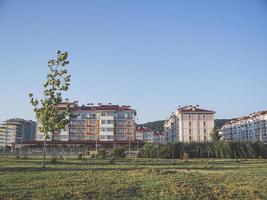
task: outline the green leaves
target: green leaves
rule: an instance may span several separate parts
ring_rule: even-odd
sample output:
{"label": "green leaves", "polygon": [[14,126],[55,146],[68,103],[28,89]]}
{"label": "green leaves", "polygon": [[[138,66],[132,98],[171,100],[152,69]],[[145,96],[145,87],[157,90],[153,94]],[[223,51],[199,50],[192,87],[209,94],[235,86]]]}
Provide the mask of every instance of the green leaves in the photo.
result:
{"label": "green leaves", "polygon": [[32,93],[29,94],[30,101],[34,109],[33,109],[36,114],[37,119],[40,125],[40,129],[45,135],[49,132],[59,131],[64,128],[71,120],[72,116],[69,112],[65,111],[61,111],[57,108],[58,104],[62,103],[62,91],[68,91],[70,84],[70,76],[67,71],[66,67],[69,63],[68,59],[68,53],[59,51],[57,53],[57,59],[52,59],[48,61],[48,65],[49,71],[47,75],[47,79],[44,84],[44,88],[43,92],[44,94],[44,98],[40,100],[34,98]]}

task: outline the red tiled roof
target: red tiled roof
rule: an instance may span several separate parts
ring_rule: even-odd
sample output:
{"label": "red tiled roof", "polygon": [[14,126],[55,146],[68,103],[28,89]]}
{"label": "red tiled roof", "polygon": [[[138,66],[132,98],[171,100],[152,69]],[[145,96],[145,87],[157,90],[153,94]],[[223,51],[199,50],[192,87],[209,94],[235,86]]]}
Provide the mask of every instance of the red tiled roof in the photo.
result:
{"label": "red tiled roof", "polygon": [[[75,105],[72,107],[70,107],[70,110],[95,110],[95,111],[99,110],[106,111],[104,110],[111,111],[120,111],[118,110],[123,111],[123,110],[132,111],[136,111],[130,107],[132,106],[123,106],[115,105],[107,104],[109,105],[104,105],[88,106],[83,105],[81,106]],[[67,108],[65,107],[60,107],[59,105],[59,109],[64,110]],[[64,105],[67,103],[63,103],[60,105]]]}

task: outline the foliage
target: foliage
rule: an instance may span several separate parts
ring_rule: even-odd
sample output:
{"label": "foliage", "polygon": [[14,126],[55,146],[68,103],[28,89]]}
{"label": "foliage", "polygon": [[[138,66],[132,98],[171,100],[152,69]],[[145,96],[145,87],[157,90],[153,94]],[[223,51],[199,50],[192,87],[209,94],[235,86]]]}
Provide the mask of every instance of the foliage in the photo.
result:
{"label": "foliage", "polygon": [[215,127],[214,125],[215,129],[219,129],[226,123],[230,121],[230,119],[215,119],[214,124],[215,122]]}
{"label": "foliage", "polygon": [[67,91],[70,85],[70,79],[71,75],[68,74],[66,67],[69,63],[68,59],[68,53],[66,52],[61,53],[59,50],[57,54],[57,59],[53,59],[48,61],[49,74],[47,75],[47,79],[44,85],[44,98],[39,100],[33,97],[33,95],[31,92],[29,95],[37,119],[39,123],[39,130],[44,133],[46,137],[48,132],[60,131],[62,129],[68,124],[72,116],[68,109],[64,111],[58,109],[58,104],[62,103],[62,92]]}
{"label": "foliage", "polygon": [[125,149],[121,147],[116,147],[118,148],[114,148],[113,151],[113,157],[116,158],[123,158],[127,155],[125,153]]}
{"label": "foliage", "polygon": [[157,156],[157,146],[156,144],[148,143],[144,145],[142,149],[141,148],[140,156],[144,158],[156,158]]}
{"label": "foliage", "polygon": [[141,150],[140,156],[144,158],[156,158],[158,153],[159,158],[172,158],[172,153],[174,154],[174,158],[178,158],[183,159],[185,152],[189,158],[232,158],[237,159],[260,158],[267,158],[267,146],[260,142],[250,143],[252,142],[229,142],[221,140],[213,140],[212,142],[200,143],[195,142],[187,143],[183,143],[179,142],[172,145],[145,144]]}
{"label": "foliage", "polygon": [[221,141],[222,135],[219,134],[219,129],[214,128],[210,135],[211,139],[212,142],[216,142]]}
{"label": "foliage", "polygon": [[62,102],[62,92],[67,91],[70,85],[70,76],[67,71],[66,67],[69,63],[68,59],[68,53],[66,52],[62,53],[58,50],[56,59],[49,60],[48,63],[49,72],[47,76],[47,79],[44,85],[44,90],[43,92],[44,98],[39,100],[36,98],[34,98],[32,93],[29,94],[30,100],[35,112],[38,123],[38,127],[40,131],[44,134],[44,140],[43,163],[43,167],[45,167],[46,140],[48,137],[48,132],[53,133],[62,129],[66,127],[66,125],[70,123],[71,118],[76,117],[69,112],[69,104],[67,104],[67,109],[63,111],[63,110],[58,109],[58,105]]}
{"label": "foliage", "polygon": [[158,121],[143,123],[145,124],[139,124],[138,127],[145,127],[152,130],[157,131],[164,131],[163,125],[165,120],[158,120]]}

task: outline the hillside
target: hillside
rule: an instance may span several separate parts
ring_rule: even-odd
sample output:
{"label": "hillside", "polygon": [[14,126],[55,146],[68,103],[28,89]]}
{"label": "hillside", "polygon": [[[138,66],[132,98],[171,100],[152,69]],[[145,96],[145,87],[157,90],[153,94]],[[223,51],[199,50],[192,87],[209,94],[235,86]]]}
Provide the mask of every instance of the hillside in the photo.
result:
{"label": "hillside", "polygon": [[[158,121],[143,123],[145,124],[139,124],[138,127],[142,127],[142,126],[146,127],[155,131],[162,131],[164,130],[163,125],[165,120],[158,120]],[[225,123],[229,121],[229,119],[215,119],[215,128],[221,128]]]}
{"label": "hillside", "polygon": [[158,120],[158,121],[143,123],[145,124],[139,124],[138,127],[142,127],[143,126],[152,130],[157,131],[162,131],[164,130],[163,125],[165,120]]}

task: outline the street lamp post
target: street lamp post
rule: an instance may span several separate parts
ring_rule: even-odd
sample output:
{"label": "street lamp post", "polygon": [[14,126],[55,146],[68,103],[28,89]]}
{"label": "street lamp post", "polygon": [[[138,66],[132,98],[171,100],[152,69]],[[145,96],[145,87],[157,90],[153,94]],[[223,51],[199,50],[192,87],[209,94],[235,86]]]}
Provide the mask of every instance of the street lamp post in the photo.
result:
{"label": "street lamp post", "polygon": [[128,132],[129,146],[128,144],[129,147],[129,151],[128,149],[129,158],[131,154],[130,143],[130,132]]}

